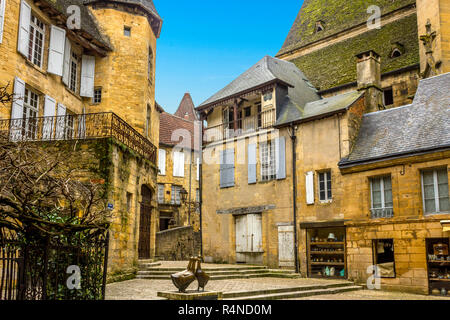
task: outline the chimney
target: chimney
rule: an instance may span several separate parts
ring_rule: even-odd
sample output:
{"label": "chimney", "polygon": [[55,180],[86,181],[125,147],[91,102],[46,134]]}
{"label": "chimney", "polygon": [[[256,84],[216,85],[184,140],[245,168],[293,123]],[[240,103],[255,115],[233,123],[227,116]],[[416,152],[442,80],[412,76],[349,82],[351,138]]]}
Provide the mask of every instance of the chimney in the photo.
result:
{"label": "chimney", "polygon": [[374,50],[370,50],[356,55],[357,59],[357,85],[358,91],[365,91],[366,113],[374,112],[385,109],[383,102],[383,91],[381,87],[381,58]]}

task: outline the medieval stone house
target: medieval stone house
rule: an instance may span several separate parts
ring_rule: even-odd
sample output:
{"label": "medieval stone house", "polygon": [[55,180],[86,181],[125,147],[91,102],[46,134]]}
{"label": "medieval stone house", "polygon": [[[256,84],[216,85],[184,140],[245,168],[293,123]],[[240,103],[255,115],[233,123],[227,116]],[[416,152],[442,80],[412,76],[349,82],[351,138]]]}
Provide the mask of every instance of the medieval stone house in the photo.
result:
{"label": "medieval stone house", "polygon": [[[80,158],[76,160],[87,175],[104,186],[113,216],[109,257],[109,274],[113,276],[133,272],[139,258],[149,258],[154,255],[156,226],[158,221],[156,208],[157,172],[157,147],[159,143],[159,117],[161,110],[155,103],[155,63],[156,41],[160,34],[162,21],[151,0],[121,1],[66,1],[0,0],[0,86],[8,86],[15,98],[12,105],[0,106],[0,131],[9,132],[11,139],[37,141],[77,141],[80,148]],[[69,9],[72,4],[79,8],[81,16],[74,21],[67,19],[78,10]]]}
{"label": "medieval stone house", "polygon": [[[312,0],[305,2],[278,57],[289,62],[267,57],[246,72],[196,109],[207,123],[202,170],[202,183],[211,187],[203,191],[202,204],[204,253],[207,259],[218,261],[260,263],[275,267],[296,267],[303,276],[349,279],[365,284],[375,270],[381,277],[381,287],[427,293],[446,286],[445,263],[436,248],[449,246],[448,136],[449,78],[448,42],[450,31],[446,22],[450,8],[442,1],[435,1],[429,6],[423,1],[376,1],[358,2],[326,1]],[[382,10],[380,29],[367,29],[368,5],[377,4]]]}

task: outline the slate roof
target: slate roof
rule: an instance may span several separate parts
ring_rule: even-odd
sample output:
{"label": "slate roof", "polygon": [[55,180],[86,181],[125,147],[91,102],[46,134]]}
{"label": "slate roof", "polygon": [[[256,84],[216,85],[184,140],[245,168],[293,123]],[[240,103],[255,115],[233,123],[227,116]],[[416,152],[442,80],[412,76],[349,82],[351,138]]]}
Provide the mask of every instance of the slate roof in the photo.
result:
{"label": "slate roof", "polygon": [[[365,23],[370,15],[367,12],[367,8],[372,5],[380,6],[382,15],[399,9],[409,5],[415,4],[416,0],[349,0],[345,1],[341,0],[305,0],[295,21],[292,26],[284,43],[278,55],[279,55],[340,32],[357,25]],[[324,31],[315,33],[316,23],[316,22],[321,21],[324,27]]]}
{"label": "slate roof", "polygon": [[189,93],[185,93],[181,102],[176,112],[175,111],[175,116],[186,119],[191,121],[195,121],[198,120],[198,116],[195,110],[195,107],[191,96]]}
{"label": "slate roof", "polygon": [[283,83],[289,86],[289,95],[292,102],[300,106],[304,106],[307,102],[320,99],[315,88],[298,68],[292,63],[268,56],[265,57],[230,83],[224,88],[215,94],[197,107],[197,110],[207,107],[207,106],[227,99],[251,89],[276,81]]}
{"label": "slate roof", "polygon": [[307,103],[303,108],[292,103],[285,107],[277,120],[276,126],[280,126],[294,122],[305,121],[316,117],[334,113],[348,108],[365,94],[358,91],[352,91],[350,92],[327,98]]}
{"label": "slate roof", "polygon": [[[180,146],[192,150],[195,148],[194,141],[194,122],[173,115],[163,111],[160,115],[160,143],[169,146]],[[177,140],[172,140],[173,135],[179,139]]]}
{"label": "slate roof", "polygon": [[49,5],[60,13],[67,17],[68,17],[67,8],[72,5],[78,5],[80,9],[81,17],[81,29],[86,32],[90,35],[98,42],[107,49],[111,49],[112,47],[108,38],[108,37],[101,33],[101,32],[94,16],[85,5],[85,0],[45,0]]}
{"label": "slate roof", "polygon": [[396,156],[405,156],[420,152],[450,148],[450,73],[441,75],[420,81],[416,97],[411,105],[368,114],[364,115],[358,138],[348,159],[343,159],[340,163],[340,167],[349,167],[361,163],[379,160]]}

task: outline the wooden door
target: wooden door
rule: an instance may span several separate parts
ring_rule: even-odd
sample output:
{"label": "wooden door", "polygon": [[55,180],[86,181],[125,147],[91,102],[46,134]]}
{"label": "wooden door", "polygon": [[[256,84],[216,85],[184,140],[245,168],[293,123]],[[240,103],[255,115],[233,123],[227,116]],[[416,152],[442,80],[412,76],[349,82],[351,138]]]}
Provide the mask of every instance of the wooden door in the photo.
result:
{"label": "wooden door", "polygon": [[294,231],[293,226],[278,226],[278,233],[279,255],[279,267],[295,267],[294,242]]}
{"label": "wooden door", "polygon": [[140,217],[139,236],[139,240],[138,251],[139,259],[147,259],[151,258],[151,209],[151,191],[146,186],[142,186],[142,202],[140,208]]}
{"label": "wooden door", "polygon": [[262,243],[262,214],[247,214],[249,215],[236,216],[236,259],[238,263],[255,263],[255,254],[263,252]]}

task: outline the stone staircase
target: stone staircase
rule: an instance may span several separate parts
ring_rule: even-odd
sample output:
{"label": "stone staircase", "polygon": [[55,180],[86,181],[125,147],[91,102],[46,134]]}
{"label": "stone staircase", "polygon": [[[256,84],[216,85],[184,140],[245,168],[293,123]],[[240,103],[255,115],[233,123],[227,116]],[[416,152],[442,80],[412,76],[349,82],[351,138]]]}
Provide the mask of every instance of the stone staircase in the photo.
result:
{"label": "stone staircase", "polygon": [[261,290],[250,291],[228,292],[223,294],[223,300],[282,300],[313,296],[336,294],[364,289],[363,287],[354,285],[352,282],[339,282],[335,283],[331,282],[330,283],[322,284],[308,285],[296,287]]}
{"label": "stone staircase", "polygon": [[[226,266],[218,268],[211,268],[205,267],[201,269],[210,274],[211,280],[243,279],[253,278],[266,277],[293,278],[297,278],[301,277],[290,270],[279,270],[269,269],[264,266]],[[139,261],[139,270],[136,277],[137,279],[160,280],[170,280],[170,276],[171,274],[185,270],[187,268],[178,268],[170,267],[172,268],[161,267],[161,263],[148,261]]]}

